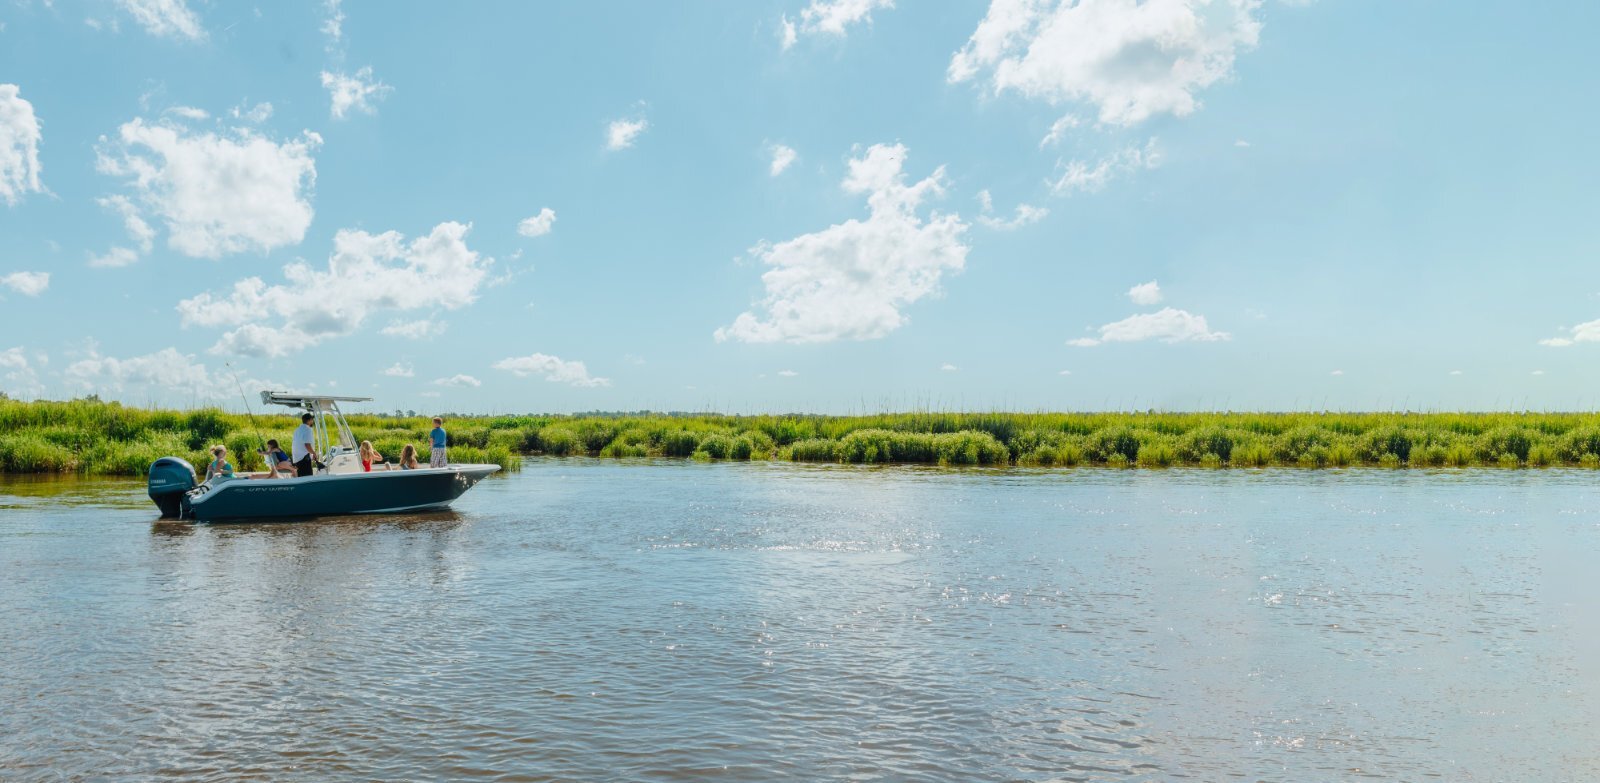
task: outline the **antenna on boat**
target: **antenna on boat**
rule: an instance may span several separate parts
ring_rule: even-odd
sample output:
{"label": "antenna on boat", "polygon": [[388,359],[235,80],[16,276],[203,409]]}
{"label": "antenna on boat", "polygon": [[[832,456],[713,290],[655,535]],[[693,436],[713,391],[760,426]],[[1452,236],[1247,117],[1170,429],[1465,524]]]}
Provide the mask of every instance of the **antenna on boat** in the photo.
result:
{"label": "antenna on boat", "polygon": [[265,450],[267,446],[266,441],[259,428],[249,404],[247,395],[243,391],[242,384],[239,380],[236,372],[232,367],[230,362],[225,362],[235,382],[245,406],[252,425],[261,443],[261,448]]}

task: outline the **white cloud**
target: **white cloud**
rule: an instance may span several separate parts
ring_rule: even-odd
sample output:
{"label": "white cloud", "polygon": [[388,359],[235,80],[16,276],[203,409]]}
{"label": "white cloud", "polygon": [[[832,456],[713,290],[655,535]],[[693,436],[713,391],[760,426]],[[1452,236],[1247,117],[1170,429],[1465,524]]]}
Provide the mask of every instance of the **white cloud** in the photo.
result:
{"label": "white cloud", "polygon": [[1073,373],[1069,370],[1062,370],[1058,372],[1058,375],[1063,376],[1069,376]]}
{"label": "white cloud", "polygon": [[111,248],[107,253],[97,256],[90,254],[88,262],[89,266],[99,268],[114,268],[128,266],[138,261],[139,255],[135,250],[125,247],[117,246]]}
{"label": "white cloud", "polygon": [[523,357],[512,357],[500,360],[492,366],[496,369],[508,371],[519,377],[540,376],[549,382],[564,383],[577,387],[605,387],[611,385],[610,379],[590,376],[584,363],[580,361],[566,361],[555,356],[538,353]]}
{"label": "white cloud", "polygon": [[[844,37],[852,25],[863,23],[870,24],[872,11],[879,9],[890,9],[894,7],[893,0],[813,0],[808,6],[801,11],[798,32],[809,34],[826,34],[838,37]],[[788,49],[794,44],[797,38],[795,25],[786,16],[782,18],[783,32],[783,48]]]}
{"label": "white cloud", "polygon": [[947,74],[950,83],[964,82],[988,71],[992,92],[1014,91],[1049,103],[1085,103],[1096,107],[1099,123],[1132,126],[1155,114],[1188,115],[1200,106],[1195,93],[1230,75],[1237,53],[1256,44],[1261,26],[1255,15],[1261,0],[1060,0],[995,0],[965,46],[952,57]]}
{"label": "white cloud", "polygon": [[1247,140],[1239,139],[1234,142],[1234,146],[1237,148],[1248,148],[1252,146]]}
{"label": "white cloud", "polygon": [[614,151],[628,148],[632,146],[636,138],[648,128],[648,121],[642,118],[637,119],[618,119],[609,123],[607,131],[607,148]]}
{"label": "white cloud", "polygon": [[943,363],[939,369],[945,372],[955,372],[959,370],[958,366],[948,363]]}
{"label": "white cloud", "polygon": [[23,347],[17,346],[0,352],[0,369],[25,369],[29,367],[29,363],[27,359]]}
{"label": "white cloud", "polygon": [[97,203],[120,214],[123,218],[125,229],[130,237],[138,244],[140,252],[147,253],[151,251],[156,231],[143,218],[137,206],[126,196],[118,194],[97,199]]}
{"label": "white cloud", "polygon": [[242,104],[233,108],[228,114],[233,118],[249,124],[259,124],[264,122],[272,116],[275,107],[269,102],[260,102],[247,109]]}
{"label": "white cloud", "polygon": [[142,27],[152,35],[196,41],[205,39],[206,35],[197,15],[189,8],[184,0],[117,0],[118,4]]}
{"label": "white cloud", "polygon": [[1128,290],[1127,295],[1134,304],[1141,305],[1154,305],[1162,301],[1163,296],[1157,281],[1153,280],[1146,283],[1135,285]]}
{"label": "white cloud", "polygon": [[0,84],[0,199],[8,205],[16,205],[25,194],[44,192],[40,177],[41,168],[38,157],[38,148],[42,138],[41,127],[30,102],[20,97],[20,88],[14,84]]}
{"label": "white cloud", "polygon": [[769,148],[771,159],[769,170],[770,176],[776,177],[788,168],[797,158],[797,153],[794,149],[782,144],[771,144]]}
{"label": "white cloud", "polygon": [[437,398],[442,395],[438,392],[427,391],[418,393],[420,397],[429,398]]}
{"label": "white cloud", "polygon": [[1024,203],[1017,206],[1014,217],[1009,219],[997,218],[992,215],[993,207],[993,200],[988,190],[981,190],[977,197],[980,203],[980,214],[977,218],[978,223],[993,230],[1010,231],[1040,221],[1049,214],[1048,209],[1036,207]]}
{"label": "white cloud", "polygon": [[458,374],[447,378],[440,378],[433,381],[434,385],[462,388],[467,387],[479,387],[483,384],[477,379],[472,376],[463,374]]}
{"label": "white cloud", "polygon": [[795,24],[785,15],[781,18],[780,35],[781,48],[788,51],[797,41],[797,29]]}
{"label": "white cloud", "polygon": [[1456,376],[1464,374],[1461,370],[1457,369],[1458,370],[1451,370],[1448,375]]}
{"label": "white cloud", "polygon": [[1535,376],[1541,376],[1545,374],[1545,371],[1541,369],[1537,370],[1533,370],[1531,374]]}
{"label": "white cloud", "polygon": [[1058,164],[1062,174],[1050,184],[1055,195],[1068,195],[1074,192],[1095,192],[1104,188],[1106,184],[1119,175],[1145,169],[1153,169],[1161,163],[1161,155],[1156,139],[1152,138],[1142,147],[1129,146],[1092,164],[1080,159]]}
{"label": "white cloud", "polygon": [[1069,346],[1090,347],[1106,343],[1157,340],[1169,343],[1197,341],[1219,341],[1232,339],[1228,333],[1211,331],[1204,317],[1182,310],[1168,307],[1154,313],[1137,314],[1122,320],[1100,326],[1098,338],[1080,338],[1068,341]]}
{"label": "white cloud", "polygon": [[1568,336],[1560,336],[1540,340],[1538,344],[1550,347],[1567,347],[1577,343],[1600,342],[1600,319],[1578,324],[1568,329]]}
{"label": "white cloud", "polygon": [[[11,395],[38,395],[43,393],[44,389],[38,377],[37,371],[31,366],[23,348],[18,346],[0,352],[0,370],[6,370],[4,390]],[[37,355],[40,364],[48,363],[48,357],[42,353]]]}
{"label": "white cloud", "polygon": [[73,363],[65,370],[65,376],[77,385],[87,389],[104,389],[119,393],[129,386],[178,390],[201,396],[212,396],[213,379],[203,364],[194,361],[194,357],[180,353],[175,348],[169,347],[158,352],[125,359],[100,356],[94,349],[89,352],[89,357]]}
{"label": "white cloud", "polygon": [[51,275],[45,272],[20,271],[0,277],[0,284],[26,296],[35,297],[44,292],[48,287]]}
{"label": "white cloud", "polygon": [[341,0],[326,0],[325,7],[327,14],[320,29],[328,39],[327,45],[330,51],[339,51],[342,40],[342,25],[346,17],[341,8]]}
{"label": "white cloud", "polygon": [[[102,173],[127,178],[140,208],[161,218],[168,229],[168,246],[191,257],[215,257],[250,250],[262,252],[301,241],[314,213],[309,200],[315,181],[315,163],[311,153],[321,144],[321,136],[306,130],[301,137],[280,143],[246,128],[236,128],[228,136],[211,132],[193,133],[181,125],[169,123],[148,124],[141,118],[121,125],[116,141],[101,139],[97,167]],[[130,234],[137,234],[130,221]]]}
{"label": "white cloud", "polygon": [[1343,369],[1336,369],[1331,371],[1330,375],[1336,377],[1345,375]]}
{"label": "white cloud", "polygon": [[799,374],[795,371],[786,369],[777,372],[778,375],[782,377],[795,377]]}
{"label": "white cloud", "polygon": [[447,322],[425,319],[419,320],[395,319],[380,330],[380,334],[414,340],[419,340],[442,333],[447,327]]}
{"label": "white cloud", "polygon": [[1065,138],[1067,131],[1079,126],[1081,122],[1077,116],[1072,114],[1066,114],[1053,122],[1046,136],[1041,140],[1039,145],[1040,149],[1058,144]]}
{"label": "white cloud", "polygon": [[383,371],[383,375],[391,377],[411,378],[415,376],[414,368],[409,364],[397,363]]}
{"label": "white cloud", "polygon": [[392,87],[374,78],[372,68],[368,65],[351,74],[321,71],[321,84],[330,94],[330,114],[333,119],[344,119],[351,111],[359,111],[366,114],[376,114],[375,103],[393,91]]}
{"label": "white cloud", "polygon": [[731,325],[715,331],[717,341],[814,343],[845,339],[865,340],[883,337],[908,321],[900,309],[937,292],[943,272],[962,270],[969,248],[961,240],[968,227],[958,215],[930,212],[925,221],[917,212],[926,198],[944,193],[944,167],[913,185],[905,185],[902,167],[907,151],[903,145],[876,145],[849,162],[849,174],[841,184],[846,192],[867,195],[868,219],[853,219],[776,244],[761,243],[749,251],[771,269],[761,276],[767,293],[756,309],[740,314]]}
{"label": "white cloud", "polygon": [[232,327],[211,350],[267,357],[285,356],[321,341],[355,332],[375,313],[387,310],[402,312],[436,308],[457,309],[471,304],[486,281],[493,261],[468,248],[464,240],[470,226],[450,221],[436,226],[430,234],[408,242],[396,231],[373,235],[361,230],[341,229],[334,238],[334,250],[325,269],[314,269],[302,260],[284,266],[285,283],[269,286],[257,276],[238,281],[227,295],[206,293],[181,301],[177,307],[185,326]]}
{"label": "white cloud", "polygon": [[555,212],[546,206],[536,215],[526,218],[519,222],[517,229],[519,234],[526,237],[537,237],[550,233],[557,218]]}
{"label": "white cloud", "polygon": [[167,109],[167,113],[173,114],[185,119],[199,121],[207,120],[210,116],[208,112],[200,108],[185,106],[178,106]]}

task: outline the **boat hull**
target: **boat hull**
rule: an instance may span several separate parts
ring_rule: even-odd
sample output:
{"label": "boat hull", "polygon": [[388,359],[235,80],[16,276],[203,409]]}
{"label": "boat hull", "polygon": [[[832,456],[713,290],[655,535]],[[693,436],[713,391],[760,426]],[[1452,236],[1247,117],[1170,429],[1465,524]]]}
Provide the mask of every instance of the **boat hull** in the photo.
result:
{"label": "boat hull", "polygon": [[443,509],[480,480],[501,468],[497,465],[473,464],[403,471],[384,471],[275,479],[235,479],[200,488],[185,497],[183,516],[206,522],[286,520],[323,516],[411,512]]}

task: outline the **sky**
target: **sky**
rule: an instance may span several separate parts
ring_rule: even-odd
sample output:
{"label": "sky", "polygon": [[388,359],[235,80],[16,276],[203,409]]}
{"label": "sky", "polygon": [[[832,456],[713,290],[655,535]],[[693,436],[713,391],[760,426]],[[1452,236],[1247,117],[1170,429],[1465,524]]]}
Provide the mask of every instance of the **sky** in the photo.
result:
{"label": "sky", "polygon": [[1007,0],[927,3],[881,0],[758,0],[712,3],[234,3],[175,0],[0,0],[0,390],[20,400],[98,395],[132,404],[239,408],[263,388],[375,397],[367,409],[486,413],[615,410],[856,413],[895,410],[1573,410],[1600,407],[1600,182],[1598,4],[1360,0]]}

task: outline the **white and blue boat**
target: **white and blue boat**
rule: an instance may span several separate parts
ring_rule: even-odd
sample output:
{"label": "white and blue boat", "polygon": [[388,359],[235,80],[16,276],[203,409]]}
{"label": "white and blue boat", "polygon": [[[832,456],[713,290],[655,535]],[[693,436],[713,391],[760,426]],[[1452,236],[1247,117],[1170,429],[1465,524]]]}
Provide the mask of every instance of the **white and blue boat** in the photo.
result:
{"label": "white and blue boat", "polygon": [[164,516],[213,522],[287,520],[336,515],[402,513],[443,510],[480,480],[501,468],[494,464],[452,464],[438,468],[364,470],[354,438],[337,404],[341,402],[367,402],[370,398],[309,395],[262,391],[262,403],[288,406],[312,413],[316,447],[324,461],[311,477],[284,476],[273,471],[257,476],[214,477],[200,484],[190,463],[178,457],[164,457],[151,464],[148,475],[148,493]]}

